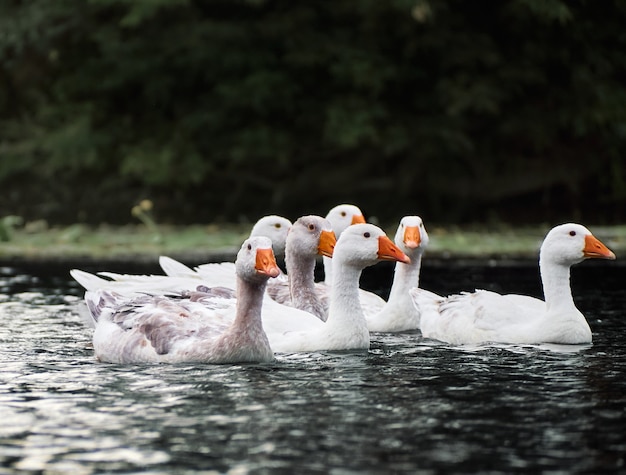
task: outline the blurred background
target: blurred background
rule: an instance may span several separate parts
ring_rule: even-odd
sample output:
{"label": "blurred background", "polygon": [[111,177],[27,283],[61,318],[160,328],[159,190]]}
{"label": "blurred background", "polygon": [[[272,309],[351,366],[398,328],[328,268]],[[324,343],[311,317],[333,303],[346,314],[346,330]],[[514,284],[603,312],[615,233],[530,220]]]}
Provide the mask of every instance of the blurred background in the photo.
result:
{"label": "blurred background", "polygon": [[622,224],[626,205],[626,1],[505,0],[346,0],[318,1],[266,0],[153,0],[145,3],[132,0],[1,0],[0,9],[0,213],[59,224],[125,223],[135,220],[129,210],[142,199],[150,199],[158,222],[178,224],[251,221],[266,213],[282,214],[292,219],[306,213],[324,214],[334,205],[345,201],[358,204],[366,214],[391,223],[404,214],[419,214],[432,223],[499,222],[525,224],[576,220],[589,224]]}

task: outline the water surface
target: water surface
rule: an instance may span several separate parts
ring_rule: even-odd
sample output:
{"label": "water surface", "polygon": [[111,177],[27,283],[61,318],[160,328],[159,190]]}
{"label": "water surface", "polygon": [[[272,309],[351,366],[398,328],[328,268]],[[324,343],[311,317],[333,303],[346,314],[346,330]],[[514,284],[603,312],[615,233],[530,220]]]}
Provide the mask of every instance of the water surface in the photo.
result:
{"label": "water surface", "polygon": [[[621,284],[623,268],[611,265],[584,265],[575,268],[572,281],[577,304],[588,317],[594,336],[594,344],[577,346],[544,345],[532,346],[504,345],[454,347],[422,338],[419,333],[374,334],[370,352],[279,355],[274,363],[243,365],[114,365],[94,361],[90,333],[76,310],[83,292],[63,273],[45,269],[0,268],[0,473],[263,473],[621,473],[626,473],[626,318],[626,291]],[[539,294],[536,266],[496,267],[480,266],[424,266],[421,286],[442,293],[481,288]],[[380,272],[366,275],[363,282],[387,292],[390,268],[381,267]]]}

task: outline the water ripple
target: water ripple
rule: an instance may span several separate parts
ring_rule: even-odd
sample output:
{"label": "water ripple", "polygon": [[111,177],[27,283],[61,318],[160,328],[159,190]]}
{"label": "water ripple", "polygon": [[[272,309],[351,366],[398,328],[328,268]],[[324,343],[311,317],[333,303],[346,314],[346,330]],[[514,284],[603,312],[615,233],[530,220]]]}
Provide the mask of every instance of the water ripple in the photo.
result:
{"label": "water ripple", "polygon": [[596,293],[580,299],[580,305],[587,308],[594,333],[594,345],[500,345],[452,346],[422,338],[419,332],[403,334],[374,334],[370,352],[329,352],[278,355],[274,363],[218,366],[189,364],[167,365],[118,365],[97,363],[93,357],[90,330],[84,327],[76,306],[80,303],[68,281],[58,280],[46,290],[46,280],[3,272],[0,276],[0,402],[3,420],[0,426],[0,463],[8,469],[34,473],[247,473],[289,473],[295,471],[315,473],[539,473],[618,473],[624,470],[626,447],[626,351],[620,343],[626,335],[625,292],[613,290],[599,306]]}

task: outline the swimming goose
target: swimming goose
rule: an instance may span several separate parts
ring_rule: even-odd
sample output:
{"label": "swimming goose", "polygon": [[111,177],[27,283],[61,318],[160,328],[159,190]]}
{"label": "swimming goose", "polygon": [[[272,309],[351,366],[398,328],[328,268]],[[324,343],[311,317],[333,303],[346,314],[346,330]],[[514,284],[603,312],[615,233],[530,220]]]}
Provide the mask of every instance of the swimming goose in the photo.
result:
{"label": "swimming goose", "polygon": [[234,307],[232,293],[224,292],[219,289],[201,288],[199,292],[192,292],[185,298],[143,295],[131,298],[106,290],[87,290],[85,297],[90,312],[95,322],[93,344],[96,357],[102,361],[117,363],[162,362],[195,362],[214,363],[265,362],[273,360],[273,353],[263,328],[261,316],[262,302],[266,284],[270,277],[275,277],[280,273],[273,254],[271,239],[264,237],[253,237],[243,243],[236,260],[237,286]]}
{"label": "swimming goose", "polygon": [[503,295],[490,291],[481,290],[471,293],[464,293],[443,298],[422,289],[414,289],[410,292],[415,306],[421,317],[422,336],[454,344],[474,344],[488,342],[527,344],[545,343],[578,344],[591,343],[592,333],[584,315],[575,307],[570,286],[570,267],[588,258],[615,259],[615,254],[596,238],[587,228],[578,224],[569,223],[557,226],[548,232],[540,248],[539,263],[545,301],[528,296],[511,294]]}
{"label": "swimming goose", "polygon": [[398,332],[419,329],[419,315],[409,294],[410,289],[419,286],[419,279],[422,256],[430,241],[422,220],[419,216],[406,216],[401,219],[394,239],[395,243],[412,261],[408,264],[398,262],[395,266],[393,282],[387,302],[377,314],[367,316],[368,329],[373,332]]}
{"label": "swimming goose", "polygon": [[[368,328],[359,299],[359,280],[363,269],[382,260],[410,263],[410,259],[390,240],[380,228],[371,224],[355,224],[345,229],[337,241],[333,254],[333,282],[331,290],[328,318],[326,322],[308,320],[307,325],[301,323],[302,331],[291,331],[287,328],[270,331],[266,329],[272,349],[277,352],[298,352],[307,351],[368,349],[370,341]],[[291,321],[301,320],[295,318]]]}

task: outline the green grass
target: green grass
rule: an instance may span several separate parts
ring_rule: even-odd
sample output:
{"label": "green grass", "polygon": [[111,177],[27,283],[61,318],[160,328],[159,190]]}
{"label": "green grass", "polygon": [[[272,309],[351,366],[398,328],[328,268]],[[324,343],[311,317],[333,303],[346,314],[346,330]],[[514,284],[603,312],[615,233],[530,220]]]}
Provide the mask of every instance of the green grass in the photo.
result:
{"label": "green grass", "polygon": [[66,258],[89,257],[93,259],[141,256],[176,255],[203,256],[213,253],[229,253],[234,251],[247,234],[249,226],[202,226],[198,225],[181,227],[159,226],[159,234],[155,233],[143,225],[89,227],[81,225],[36,230],[18,229],[12,231],[10,240],[0,243],[0,258],[13,257],[38,259],[51,258]]}
{"label": "green grass", "polygon": [[[124,259],[151,258],[164,255],[201,261],[210,260],[211,256],[233,255],[250,230],[251,225],[226,225],[158,226],[158,234],[143,224],[123,226],[101,226],[93,228],[82,225],[74,225],[66,227],[48,227],[40,223],[11,229],[6,241],[0,242],[0,259],[60,259],[79,258],[102,259]],[[427,256],[433,258],[536,258],[539,247],[548,227],[537,226],[516,228],[504,226],[489,227],[479,226],[465,228],[432,225],[428,228],[430,239]],[[610,227],[590,227],[593,233],[620,257],[626,247],[626,226]],[[395,226],[385,226],[387,232],[391,237],[395,232]]]}

